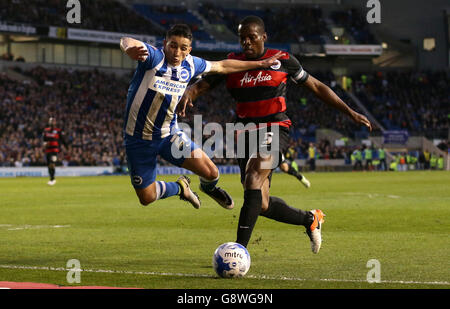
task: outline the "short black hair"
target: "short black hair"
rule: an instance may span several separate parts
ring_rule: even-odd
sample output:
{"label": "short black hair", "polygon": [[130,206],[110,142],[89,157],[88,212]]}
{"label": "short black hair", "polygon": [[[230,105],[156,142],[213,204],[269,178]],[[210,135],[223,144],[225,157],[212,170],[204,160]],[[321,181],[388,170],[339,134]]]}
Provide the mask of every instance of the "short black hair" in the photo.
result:
{"label": "short black hair", "polygon": [[166,35],[166,39],[170,37],[171,36],[180,36],[189,39],[191,42],[193,39],[193,37],[191,29],[188,25],[184,24],[175,24],[167,31]]}
{"label": "short black hair", "polygon": [[264,33],[265,31],[265,24],[261,17],[249,15],[251,16],[247,16],[240,21],[239,26],[243,27],[248,25],[251,24],[255,24],[259,26]]}

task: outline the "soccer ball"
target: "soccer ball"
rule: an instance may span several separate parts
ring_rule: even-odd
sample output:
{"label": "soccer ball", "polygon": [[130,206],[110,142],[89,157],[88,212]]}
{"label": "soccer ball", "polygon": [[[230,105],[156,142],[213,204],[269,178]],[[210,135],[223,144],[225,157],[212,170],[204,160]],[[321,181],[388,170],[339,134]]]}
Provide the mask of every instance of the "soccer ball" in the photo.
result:
{"label": "soccer ball", "polygon": [[251,261],[249,253],[245,247],[240,244],[233,242],[228,242],[223,244],[222,244],[216,249],[214,253],[212,262],[214,270],[220,277],[225,278],[230,278],[243,277],[248,271],[250,267]]}

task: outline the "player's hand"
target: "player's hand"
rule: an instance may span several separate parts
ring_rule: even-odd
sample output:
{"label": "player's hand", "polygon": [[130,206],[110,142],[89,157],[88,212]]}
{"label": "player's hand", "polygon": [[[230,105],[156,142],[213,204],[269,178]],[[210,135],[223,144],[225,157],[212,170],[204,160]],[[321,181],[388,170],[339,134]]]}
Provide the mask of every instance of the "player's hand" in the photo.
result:
{"label": "player's hand", "polygon": [[184,117],[186,116],[185,109],[186,111],[186,106],[193,107],[193,101],[191,97],[190,93],[187,89],[177,105],[177,110],[176,112],[179,117]]}
{"label": "player's hand", "polygon": [[369,131],[372,131],[372,127],[371,123],[367,118],[367,117],[363,115],[356,112],[353,112],[351,115],[351,117],[355,123],[368,127]]}
{"label": "player's hand", "polygon": [[143,46],[129,46],[125,51],[126,54],[132,59],[138,61],[145,61],[148,55],[148,50]]}
{"label": "player's hand", "polygon": [[286,55],[284,52],[280,51],[279,52],[272,56],[272,57],[265,59],[261,61],[261,67],[269,67],[277,63],[277,60],[282,57]]}

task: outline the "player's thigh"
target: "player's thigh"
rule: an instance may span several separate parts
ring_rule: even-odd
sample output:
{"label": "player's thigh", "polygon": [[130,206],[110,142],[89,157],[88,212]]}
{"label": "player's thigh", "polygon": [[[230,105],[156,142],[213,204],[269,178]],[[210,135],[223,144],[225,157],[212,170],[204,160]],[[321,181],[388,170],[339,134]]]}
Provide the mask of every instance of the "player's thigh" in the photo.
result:
{"label": "player's thigh", "polygon": [[286,152],[289,142],[289,132],[286,128],[273,126],[271,127],[258,129],[256,133],[258,138],[256,142],[257,147],[255,150],[255,134],[250,133],[245,135],[245,141],[246,149],[248,149],[247,159],[242,160],[239,164],[241,169],[241,174],[244,167],[243,164],[246,163],[245,168],[245,176],[243,182],[245,189],[261,189],[267,178],[269,181],[269,188],[272,173],[281,163],[284,159],[283,153]]}
{"label": "player's thigh", "polygon": [[218,177],[218,171],[215,165],[201,148],[186,136],[183,132],[180,131],[164,139],[159,149],[159,155],[167,161],[176,166],[185,168],[202,177],[208,179],[214,179]]}
{"label": "player's thigh", "polygon": [[218,176],[218,170],[216,166],[206,154],[202,149],[198,148],[191,152],[191,158],[186,158],[181,166],[184,168],[189,170],[201,177],[210,180],[216,179]]}
{"label": "player's thigh", "polygon": [[126,146],[126,154],[128,167],[132,185],[135,189],[139,189],[139,192],[151,185],[156,180],[157,155],[158,145],[155,143],[151,143],[147,141],[143,141],[141,142],[137,142]]}
{"label": "player's thigh", "polygon": [[264,158],[264,157],[257,156],[249,159],[246,165],[245,170],[244,189],[261,189],[265,181],[269,178],[272,173],[273,169],[271,168],[273,159],[272,156]]}
{"label": "player's thigh", "polygon": [[56,153],[48,153],[46,154],[47,164],[48,166],[53,167],[55,166],[58,160],[58,154]]}

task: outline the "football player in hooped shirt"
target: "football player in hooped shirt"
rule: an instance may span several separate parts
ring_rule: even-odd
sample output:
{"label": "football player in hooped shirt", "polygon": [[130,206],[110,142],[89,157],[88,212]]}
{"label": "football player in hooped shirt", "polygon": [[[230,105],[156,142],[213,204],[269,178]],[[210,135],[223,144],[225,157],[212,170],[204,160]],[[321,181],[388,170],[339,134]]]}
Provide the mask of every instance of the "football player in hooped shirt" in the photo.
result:
{"label": "football player in hooped shirt", "polygon": [[47,184],[51,186],[55,185],[56,181],[55,177],[55,173],[56,165],[58,161],[58,155],[61,151],[61,144],[66,146],[66,142],[64,137],[64,133],[61,128],[56,127],[56,120],[54,117],[50,117],[48,123],[48,127],[45,128],[42,135],[43,137],[45,151],[48,169],[49,177],[50,179]]}
{"label": "football player in hooped shirt", "polygon": [[[251,69],[268,67],[274,64],[282,54],[281,52],[268,59],[251,61],[242,61],[226,59],[221,61],[209,61],[190,55],[191,50],[192,36],[190,28],[183,24],[178,24],[169,29],[163,42],[163,47],[159,49],[135,39],[125,37],[121,39],[120,44],[121,50],[132,59],[139,61],[128,91],[124,128],[124,138],[128,165],[132,184],[142,205],[147,205],[157,200],[176,195],[192,204],[195,208],[199,208],[201,203],[197,194],[191,190],[189,177],[182,176],[175,182],[156,181],[157,154],[176,166],[185,168],[200,176],[200,189],[226,209],[232,209],[234,205],[232,198],[227,192],[216,186],[219,180],[219,173],[217,168],[207,155],[178,128],[175,109],[191,79],[202,74],[213,73],[227,74]],[[181,156],[177,150],[188,150],[188,155]]]}
{"label": "football player in hooped shirt", "polygon": [[[318,209],[306,211],[289,206],[282,199],[269,195],[271,175],[275,166],[267,163],[275,162],[279,164],[282,160],[282,155],[288,147],[290,121],[286,114],[286,83],[288,78],[312,91],[322,101],[346,114],[357,123],[366,126],[371,130],[371,125],[367,118],[351,109],[328,87],[306,72],[295,57],[286,52],[283,57],[279,58],[276,64],[266,69],[257,69],[225,75],[227,89],[236,101],[236,122],[245,124],[254,123],[256,132],[261,132],[263,128],[275,131],[276,126],[279,133],[278,142],[279,155],[264,156],[259,153],[260,149],[269,142],[265,138],[256,152],[246,154],[246,158],[238,158],[241,174],[241,179],[244,189],[244,201],[240,214],[237,232],[237,242],[247,247],[254,227],[259,215],[284,223],[305,226],[307,235],[309,236],[313,253],[318,253],[321,246],[322,237],[321,232],[321,226],[324,221],[324,213]],[[280,52],[277,50],[267,49],[263,46],[267,38],[264,23],[261,18],[254,16],[248,16],[240,22],[238,32],[242,53],[230,53],[228,59],[253,60],[261,60]],[[219,83],[222,77],[216,76],[207,76],[188,88],[181,100],[178,113],[184,117],[186,105],[193,106],[192,102],[200,95]],[[245,142],[247,147],[248,141],[246,137]]]}

